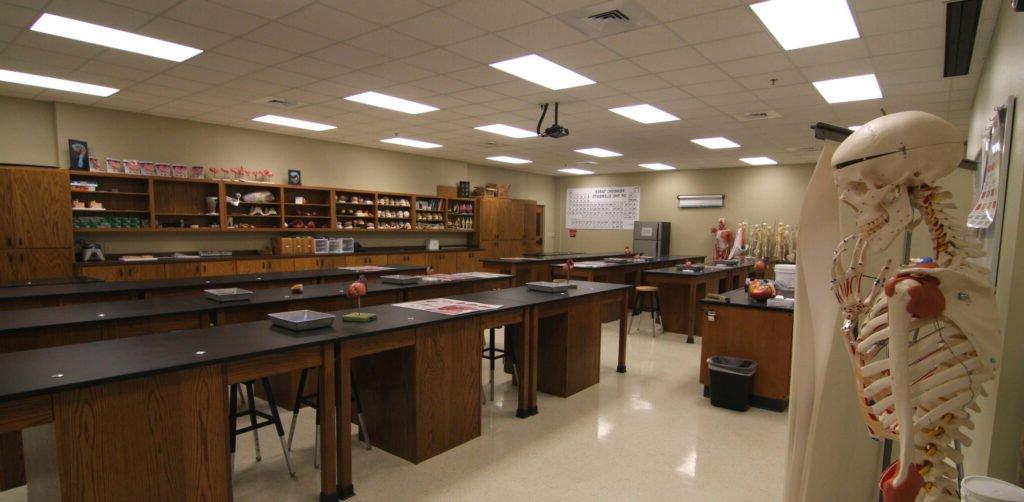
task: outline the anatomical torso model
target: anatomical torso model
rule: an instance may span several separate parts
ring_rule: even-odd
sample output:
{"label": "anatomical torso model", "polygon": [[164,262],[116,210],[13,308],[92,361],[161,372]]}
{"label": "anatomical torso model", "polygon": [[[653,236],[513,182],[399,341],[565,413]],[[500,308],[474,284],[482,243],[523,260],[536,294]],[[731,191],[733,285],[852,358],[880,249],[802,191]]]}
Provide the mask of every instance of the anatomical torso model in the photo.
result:
{"label": "anatomical torso model", "polygon": [[733,244],[733,233],[727,226],[725,218],[719,218],[717,228],[712,228],[711,231],[715,236],[715,260],[723,260],[727,259]]}
{"label": "anatomical torso model", "polygon": [[[988,279],[988,271],[968,261],[984,255],[979,243],[967,239],[963,228],[948,217],[950,194],[935,183],[955,169],[963,155],[962,137],[950,123],[924,112],[902,112],[874,119],[845,140],[831,159],[841,200],[854,209],[858,232],[842,240],[835,253],[832,286],[845,318],[842,330],[853,366],[860,411],[872,437],[899,441],[899,459],[884,472],[880,483],[886,502],[912,501],[921,496],[923,500],[958,501],[957,468],[963,457],[954,444],[971,445],[965,430],[974,429],[970,414],[980,411],[975,401],[985,393],[981,386],[992,378],[998,364],[996,356],[1001,340],[993,289]],[[900,235],[922,222],[929,227],[934,257],[892,272],[885,264],[865,297],[861,290],[865,260],[873,253],[884,253]]]}

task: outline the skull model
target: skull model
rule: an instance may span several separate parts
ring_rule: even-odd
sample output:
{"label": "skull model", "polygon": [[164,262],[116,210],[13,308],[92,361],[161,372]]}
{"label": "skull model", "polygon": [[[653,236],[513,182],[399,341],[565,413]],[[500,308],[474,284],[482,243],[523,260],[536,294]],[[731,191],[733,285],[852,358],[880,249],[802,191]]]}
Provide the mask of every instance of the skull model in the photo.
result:
{"label": "skull model", "polygon": [[[858,232],[842,240],[835,253],[831,286],[845,316],[842,332],[854,370],[859,408],[872,437],[899,440],[899,461],[888,468],[880,483],[887,502],[915,500],[922,492],[925,500],[958,501],[957,466],[963,460],[954,443],[969,445],[971,441],[961,429],[973,429],[969,410],[977,411],[976,398],[985,393],[981,385],[992,378],[997,365],[996,348],[1001,342],[993,290],[987,279],[987,271],[967,261],[984,255],[979,244],[965,238],[962,228],[947,216],[949,194],[935,183],[957,167],[964,149],[958,131],[945,120],[923,112],[902,112],[874,119],[846,139],[833,154],[834,179],[840,191],[840,199],[854,209]],[[888,280],[889,263],[882,268],[866,296],[861,293],[865,255],[885,251],[899,235],[922,222],[927,223],[933,246],[934,260],[900,269]]]}

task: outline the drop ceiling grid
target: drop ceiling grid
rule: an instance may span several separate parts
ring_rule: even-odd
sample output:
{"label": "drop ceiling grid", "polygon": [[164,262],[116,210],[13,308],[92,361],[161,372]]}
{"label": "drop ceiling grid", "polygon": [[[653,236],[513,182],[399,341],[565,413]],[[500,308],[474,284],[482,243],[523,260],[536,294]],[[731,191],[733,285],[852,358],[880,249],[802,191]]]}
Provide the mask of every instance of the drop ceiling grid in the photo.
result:
{"label": "drop ceiling grid", "polygon": [[[638,162],[661,161],[681,168],[737,165],[739,156],[767,155],[786,163],[815,161],[816,153],[793,151],[814,144],[805,127],[818,119],[849,126],[876,117],[880,106],[890,111],[915,107],[946,116],[966,131],[967,113],[997,10],[986,4],[971,76],[941,79],[943,7],[937,2],[849,0],[863,38],[788,52],[782,50],[748,8],[749,1],[691,0],[637,0],[660,21],[653,26],[598,39],[589,39],[552,15],[595,3],[591,1],[291,0],[265,1],[233,0],[66,0],[0,2],[0,66],[123,88],[107,99],[2,84],[0,94],[75,102],[405,151],[376,141],[397,133],[445,143],[445,148],[421,153],[485,165],[488,152],[526,157],[536,162],[519,170],[548,173],[588,157],[571,152],[576,148],[601,145],[627,155],[587,167],[598,172],[639,171]],[[206,50],[199,57],[179,64],[34,33],[26,29],[44,11],[176,41]],[[599,81],[597,85],[552,92],[486,67],[486,63],[535,51]],[[830,106],[812,89],[811,80],[852,74],[877,72],[886,99]],[[476,125],[499,122],[533,130],[541,102],[561,101],[560,120],[573,134],[559,141],[539,138],[515,140],[473,130]],[[405,116],[343,101],[342,97],[366,90],[378,90],[441,107],[441,111],[419,116]],[[284,130],[251,122],[249,118],[267,112],[332,123],[340,127],[330,134]],[[643,126],[608,112],[606,108],[648,102],[682,118],[679,122]],[[710,151],[684,141],[692,137],[726,135],[744,145],[739,149]],[[737,121],[735,115],[767,109],[778,111],[784,117],[759,123]],[[285,97],[301,104],[286,111],[253,102],[267,96]]]}

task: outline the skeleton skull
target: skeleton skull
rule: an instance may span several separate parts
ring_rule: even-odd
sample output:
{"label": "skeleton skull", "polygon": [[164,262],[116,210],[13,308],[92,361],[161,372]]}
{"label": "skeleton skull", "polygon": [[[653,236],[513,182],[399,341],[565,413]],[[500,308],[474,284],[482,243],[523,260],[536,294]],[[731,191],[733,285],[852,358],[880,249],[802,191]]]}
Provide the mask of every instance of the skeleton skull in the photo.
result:
{"label": "skeleton skull", "polygon": [[885,250],[913,219],[912,209],[908,189],[913,187],[932,184],[955,169],[963,155],[964,146],[959,133],[953,125],[936,116],[921,111],[908,111],[886,115],[870,121],[847,138],[838,148],[832,158],[835,181],[841,193],[840,199],[852,207],[856,214],[859,237],[866,242],[869,249],[877,252]]}

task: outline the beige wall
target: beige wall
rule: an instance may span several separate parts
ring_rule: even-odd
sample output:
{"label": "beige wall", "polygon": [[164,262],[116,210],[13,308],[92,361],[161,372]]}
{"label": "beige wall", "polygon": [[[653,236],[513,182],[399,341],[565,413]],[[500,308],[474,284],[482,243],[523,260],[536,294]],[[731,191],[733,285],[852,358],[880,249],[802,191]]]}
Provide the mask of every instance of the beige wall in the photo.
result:
{"label": "beige wall", "polygon": [[[565,227],[565,197],[567,188],[607,186],[639,186],[641,190],[640,219],[647,221],[666,221],[671,223],[670,253],[679,254],[713,255],[714,239],[710,231],[720,217],[725,217],[733,230],[742,219],[752,223],[781,221],[794,226],[798,218],[803,194],[813,169],[812,165],[749,167],[606,175],[564,177],[556,178],[559,200],[559,210],[555,216],[559,226],[558,239],[560,249],[571,251],[616,251],[632,243],[632,230],[578,230],[576,238],[570,238]],[[725,194],[725,208],[678,209],[676,196],[687,194]]]}
{"label": "beige wall", "polygon": [[[1018,458],[1024,415],[1024,394],[1020,387],[1024,379],[1024,310],[1017,308],[1024,294],[1024,236],[1019,231],[1024,215],[1022,200],[1024,185],[1024,125],[1020,117],[1024,112],[1018,100],[1011,152],[997,288],[997,300],[1003,320],[1002,325],[1004,340],[1001,360],[1003,365],[999,373],[996,387],[989,384],[990,397],[982,402],[982,413],[976,418],[975,445],[968,449],[965,463],[969,473],[983,473],[1009,481],[1017,481]],[[1024,16],[1013,12],[1008,2],[1003,2],[984,69],[980,79],[972,110],[968,154],[976,153],[995,106],[1002,106],[1011,94],[1024,99],[1024,74],[1021,70],[1020,52],[1024,47]]]}
{"label": "beige wall", "polygon": [[[553,177],[469,164],[461,162],[246,129],[63,103],[52,103],[0,97],[0,116],[19,118],[4,121],[0,129],[0,162],[68,166],[68,137],[88,141],[93,156],[176,162],[211,167],[242,166],[275,171],[275,181],[283,184],[288,168],[301,169],[304,184],[372,190],[434,194],[438,185],[454,185],[461,180],[469,180],[474,186],[494,182],[511,183],[510,195],[517,198],[532,199],[550,207],[555,203]],[[110,253],[159,252],[200,249],[258,249],[269,245],[269,238],[231,235],[193,236],[149,236],[145,239],[114,235],[94,235],[89,238],[101,242]],[[367,246],[420,245],[427,235],[358,235],[360,242]],[[441,236],[442,244],[465,243],[465,235]],[[16,122],[24,125],[20,129],[10,125]]]}

